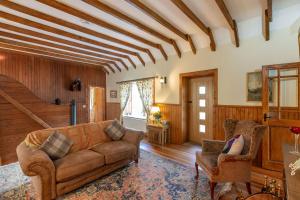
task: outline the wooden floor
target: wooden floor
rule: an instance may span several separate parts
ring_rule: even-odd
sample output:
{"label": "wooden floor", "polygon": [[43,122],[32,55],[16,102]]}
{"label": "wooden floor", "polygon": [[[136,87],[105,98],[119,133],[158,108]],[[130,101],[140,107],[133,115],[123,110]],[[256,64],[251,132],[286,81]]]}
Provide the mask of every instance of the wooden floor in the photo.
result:
{"label": "wooden floor", "polygon": [[163,146],[155,144],[150,143],[146,140],[143,140],[141,144],[141,149],[154,153],[159,155],[176,161],[180,163],[194,167],[195,159],[195,155],[196,151],[201,151],[201,146],[196,144],[188,143],[186,143],[182,145],[171,144],[167,144]]}
{"label": "wooden floor", "polygon": [[[181,145],[171,144],[167,144],[163,146],[155,144],[150,143],[145,139],[144,139],[141,144],[141,149],[154,153],[166,158],[177,161],[178,162],[185,165],[190,166],[194,168],[195,160],[195,152],[197,151],[201,151],[201,146],[197,144],[189,143],[185,143]],[[235,199],[236,193],[230,193],[226,195],[221,199],[223,200],[230,200]],[[238,188],[244,192],[242,193],[246,196],[247,194],[246,189],[247,188],[243,185],[238,184]],[[252,192],[258,192],[260,189],[256,186],[252,185]]]}

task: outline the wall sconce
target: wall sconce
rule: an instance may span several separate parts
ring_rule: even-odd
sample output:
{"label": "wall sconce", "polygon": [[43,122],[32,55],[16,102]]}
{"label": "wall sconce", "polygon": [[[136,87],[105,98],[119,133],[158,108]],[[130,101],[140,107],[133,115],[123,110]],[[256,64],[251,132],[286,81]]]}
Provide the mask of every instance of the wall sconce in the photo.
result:
{"label": "wall sconce", "polygon": [[167,77],[163,76],[160,76],[159,78],[159,82],[162,84],[166,84],[167,82]]}

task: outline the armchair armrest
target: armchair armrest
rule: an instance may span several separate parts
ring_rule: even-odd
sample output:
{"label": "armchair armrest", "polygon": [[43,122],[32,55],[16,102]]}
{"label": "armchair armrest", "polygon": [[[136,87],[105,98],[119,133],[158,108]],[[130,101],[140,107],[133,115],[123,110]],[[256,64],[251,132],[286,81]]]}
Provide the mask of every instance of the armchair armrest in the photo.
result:
{"label": "armchair armrest", "polygon": [[226,142],[225,141],[215,140],[203,140],[202,143],[202,152],[212,152],[221,153],[224,147]]}
{"label": "armchair armrest", "polygon": [[223,181],[240,182],[250,182],[251,180],[251,172],[252,160],[250,156],[248,155],[238,155],[220,154],[218,158],[218,163],[219,175]]}
{"label": "armchair armrest", "polygon": [[224,162],[230,162],[245,161],[252,161],[252,160],[251,156],[247,155],[237,155],[223,154],[223,153],[219,155],[218,160],[218,165],[222,164]]}
{"label": "armchair armrest", "polygon": [[36,191],[38,195],[42,199],[51,199],[56,197],[55,187],[56,183],[55,178],[55,167],[53,162],[46,153],[38,149],[34,149],[27,147],[25,143],[23,142],[16,148],[19,163],[24,174],[28,176],[35,176],[34,178],[38,177],[38,181],[33,181],[33,185],[38,184],[35,188],[41,191]]}

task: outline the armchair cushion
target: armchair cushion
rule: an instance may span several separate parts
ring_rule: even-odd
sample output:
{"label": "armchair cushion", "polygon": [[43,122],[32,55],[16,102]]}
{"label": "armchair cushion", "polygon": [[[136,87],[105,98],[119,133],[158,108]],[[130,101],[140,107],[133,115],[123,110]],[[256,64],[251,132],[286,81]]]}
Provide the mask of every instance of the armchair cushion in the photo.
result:
{"label": "armchair cushion", "polygon": [[237,155],[223,154],[223,153],[219,155],[218,158],[218,162],[217,160],[218,166],[222,163],[225,162],[229,162],[244,161],[250,161],[252,160],[251,156],[247,155]]}
{"label": "armchair cushion", "polygon": [[243,150],[244,144],[244,140],[243,135],[239,135],[233,142],[233,144],[232,144],[228,153],[228,154],[233,155],[240,155]]}
{"label": "armchair cushion", "polygon": [[223,149],[222,153],[228,153],[230,150],[234,142],[240,135],[237,135],[233,137],[227,141]]}

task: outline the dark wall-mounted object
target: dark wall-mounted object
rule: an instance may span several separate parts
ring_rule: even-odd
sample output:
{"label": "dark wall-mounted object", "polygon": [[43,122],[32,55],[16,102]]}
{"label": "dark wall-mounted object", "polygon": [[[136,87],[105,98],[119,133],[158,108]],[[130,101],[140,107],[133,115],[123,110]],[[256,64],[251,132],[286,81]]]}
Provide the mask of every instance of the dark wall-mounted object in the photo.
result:
{"label": "dark wall-mounted object", "polygon": [[61,99],[60,98],[56,98],[55,101],[56,106],[57,105],[61,105]]}
{"label": "dark wall-mounted object", "polygon": [[75,80],[71,83],[70,90],[73,91],[81,91],[82,85],[81,81],[79,78]]}

